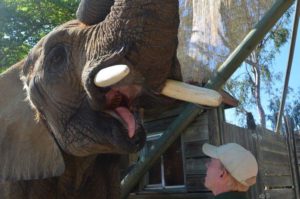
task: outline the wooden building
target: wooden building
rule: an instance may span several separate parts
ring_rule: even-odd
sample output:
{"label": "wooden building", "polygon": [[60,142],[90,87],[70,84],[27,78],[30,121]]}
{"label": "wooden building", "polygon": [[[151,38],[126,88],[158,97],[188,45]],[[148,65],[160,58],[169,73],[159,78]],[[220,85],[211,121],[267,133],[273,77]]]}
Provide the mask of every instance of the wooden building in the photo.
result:
{"label": "wooden building", "polygon": [[[219,132],[220,121],[223,121],[224,115],[224,108],[218,109],[206,109],[205,113],[198,116],[195,120],[185,131],[168,149],[148,172],[140,183],[136,189],[134,194],[131,194],[130,198],[165,198],[192,198],[202,196],[212,197],[203,184],[206,172],[205,163],[208,159],[202,152],[202,145],[207,142],[219,144],[221,140]],[[145,120],[145,126],[147,130],[147,144],[140,153],[139,157],[141,160],[148,155],[148,151],[153,147],[153,142],[160,138],[161,135],[182,110],[182,106],[175,107],[176,108],[160,114],[158,117]],[[239,102],[225,92],[222,92],[223,100],[223,107],[228,108],[236,106]]]}
{"label": "wooden building", "polygon": [[[224,109],[237,106],[238,102],[224,91],[223,96],[223,105],[216,109],[206,109],[205,112],[198,115],[195,120],[169,148],[151,168],[131,193],[129,199],[163,199],[180,198],[184,199],[195,198],[199,199],[203,198],[213,198],[212,194],[203,185],[206,171],[205,164],[208,158],[202,152],[202,145],[207,142],[218,145],[223,143],[234,142],[238,143],[251,151],[257,158],[259,165],[258,183],[249,190],[249,198],[253,199],[262,198],[279,198],[284,195],[286,199],[291,199],[296,198],[296,190],[298,189],[294,181],[291,156],[288,148],[287,139],[283,136],[277,135],[273,132],[263,129],[257,128],[253,130],[242,128],[226,123],[224,119]],[[129,161],[133,165],[137,159],[142,161],[148,154],[153,144],[182,110],[180,105],[173,110],[161,113],[158,117],[149,119],[144,123],[148,132],[147,143],[143,150],[136,156],[131,157]]]}

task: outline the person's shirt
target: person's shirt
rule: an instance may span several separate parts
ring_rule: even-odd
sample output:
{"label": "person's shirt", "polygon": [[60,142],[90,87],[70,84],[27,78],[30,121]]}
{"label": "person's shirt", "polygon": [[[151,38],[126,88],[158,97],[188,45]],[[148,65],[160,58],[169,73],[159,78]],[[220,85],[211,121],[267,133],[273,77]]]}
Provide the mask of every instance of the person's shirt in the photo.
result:
{"label": "person's shirt", "polygon": [[247,195],[246,192],[224,192],[226,193],[222,193],[216,196],[215,195],[215,199],[247,199]]}

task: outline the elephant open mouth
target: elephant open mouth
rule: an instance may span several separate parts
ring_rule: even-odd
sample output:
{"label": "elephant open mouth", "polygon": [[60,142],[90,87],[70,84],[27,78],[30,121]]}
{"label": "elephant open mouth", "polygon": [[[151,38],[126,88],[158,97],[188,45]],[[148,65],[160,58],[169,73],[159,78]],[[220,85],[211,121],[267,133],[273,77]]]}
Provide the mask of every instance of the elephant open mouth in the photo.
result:
{"label": "elephant open mouth", "polygon": [[134,98],[138,95],[140,88],[136,86],[123,86],[125,87],[117,88],[113,88],[108,92],[105,94],[106,102],[105,112],[109,114],[113,117],[120,121],[127,130],[129,138],[133,138],[137,129],[139,125],[137,124],[138,122],[135,116],[139,115],[140,116],[138,108],[134,105]]}
{"label": "elephant open mouth", "polygon": [[[139,80],[140,78],[135,71],[128,66],[123,64],[118,64],[99,69],[99,67],[95,67],[89,75],[89,85],[88,89],[90,93],[93,102],[98,103],[102,100],[105,100],[104,106],[95,106],[120,122],[124,126],[127,131],[127,135],[129,139],[133,139],[142,126],[141,119],[142,121],[142,114],[139,114],[140,110],[138,101],[142,96],[142,88],[145,92],[145,82]],[[184,83],[171,80],[167,80],[166,83],[162,89],[161,94],[169,97],[177,99],[186,100],[192,102],[202,102],[203,94],[210,96],[209,100],[205,99],[207,103],[201,103],[208,105],[219,105],[221,101],[219,94],[214,91],[207,90],[203,91],[193,86]],[[160,94],[156,93],[158,97]]]}
{"label": "elephant open mouth", "polygon": [[130,73],[129,67],[125,65],[115,65],[109,67],[103,68],[99,70],[96,66],[89,75],[89,76],[87,89],[90,95],[92,104],[95,108],[108,114],[112,117],[120,122],[127,131],[127,135],[130,139],[134,137],[140,129],[141,125],[141,116],[139,113],[139,109],[137,101],[142,89],[142,86],[130,81],[124,82],[124,78]]}

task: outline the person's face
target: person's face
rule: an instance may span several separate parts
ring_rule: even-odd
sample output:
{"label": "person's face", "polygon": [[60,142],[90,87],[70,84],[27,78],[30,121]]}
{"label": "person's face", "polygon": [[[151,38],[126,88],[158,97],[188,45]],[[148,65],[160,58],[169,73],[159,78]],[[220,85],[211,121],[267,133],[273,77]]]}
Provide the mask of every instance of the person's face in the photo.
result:
{"label": "person's face", "polygon": [[211,190],[217,185],[222,178],[221,179],[222,174],[223,176],[224,170],[220,161],[220,160],[212,158],[206,163],[207,172],[206,170],[205,184],[204,182],[205,187]]}

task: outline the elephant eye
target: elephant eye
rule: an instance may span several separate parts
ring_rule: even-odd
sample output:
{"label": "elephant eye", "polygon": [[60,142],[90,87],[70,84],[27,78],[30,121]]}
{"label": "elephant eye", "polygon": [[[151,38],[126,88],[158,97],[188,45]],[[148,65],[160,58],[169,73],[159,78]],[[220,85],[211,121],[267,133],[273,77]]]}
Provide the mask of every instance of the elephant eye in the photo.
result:
{"label": "elephant eye", "polygon": [[65,69],[66,66],[67,68],[68,55],[67,51],[65,47],[61,45],[59,45],[50,50],[50,51],[47,57],[46,61],[46,65],[47,69],[51,72],[61,72],[61,70]]}

